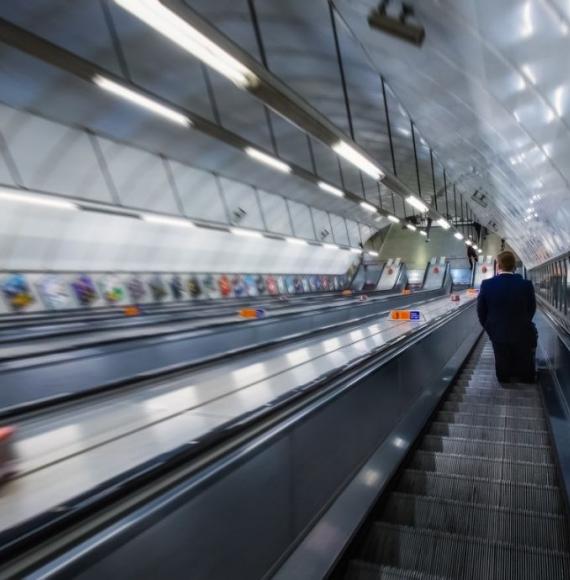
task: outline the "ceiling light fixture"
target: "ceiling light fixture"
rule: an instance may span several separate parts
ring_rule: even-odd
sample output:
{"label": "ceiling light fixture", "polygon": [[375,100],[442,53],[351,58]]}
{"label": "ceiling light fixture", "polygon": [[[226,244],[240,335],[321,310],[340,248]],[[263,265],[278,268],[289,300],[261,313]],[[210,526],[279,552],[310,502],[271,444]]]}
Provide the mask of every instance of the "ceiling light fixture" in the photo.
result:
{"label": "ceiling light fixture", "polygon": [[166,216],[155,214],[144,214],[141,216],[144,221],[160,225],[165,225],[177,227],[192,228],[195,226],[189,220],[181,218]]}
{"label": "ceiling light fixture", "polygon": [[427,236],[427,232],[423,230],[421,230],[420,229],[419,234],[425,237]]}
{"label": "ceiling light fixture", "polygon": [[246,154],[252,158],[273,168],[284,173],[290,173],[292,169],[289,165],[276,158],[261,151],[252,147],[246,147],[245,150]]}
{"label": "ceiling light fixture", "polygon": [[406,224],[406,228],[410,230],[411,231],[416,231],[417,228],[412,224],[408,224],[410,223]]}
{"label": "ceiling light fixture", "polygon": [[379,255],[379,253],[375,251],[367,251],[368,255],[375,257],[378,257]]}
{"label": "ceiling light fixture", "polygon": [[427,212],[429,208],[428,207],[425,203],[415,196],[411,195],[405,198],[406,202],[413,207],[421,212]]}
{"label": "ceiling light fixture", "polygon": [[352,253],[361,254],[362,252],[362,250],[355,248],[350,248],[350,250]]}
{"label": "ceiling light fixture", "polygon": [[392,222],[395,223],[400,223],[400,219],[397,217],[393,215],[389,214],[388,216],[387,214],[387,219]]}
{"label": "ceiling light fixture", "polygon": [[339,141],[332,146],[333,151],[338,155],[342,157],[360,169],[375,180],[378,180],[384,176],[384,173],[373,163],[362,154],[344,141]]}
{"label": "ceiling light fixture", "polygon": [[240,228],[230,228],[230,232],[233,234],[244,237],[258,238],[262,238],[263,234],[260,232],[253,230],[244,229]]}
{"label": "ceiling light fixture", "polygon": [[340,249],[336,244],[328,243],[323,243],[322,246],[323,248],[330,249]]}
{"label": "ceiling light fixture", "polygon": [[0,200],[10,201],[40,206],[49,207],[57,209],[72,210],[78,209],[78,206],[74,203],[69,201],[46,195],[23,192],[11,191],[0,189]]}
{"label": "ceiling light fixture", "polygon": [[325,182],[321,181],[318,182],[318,187],[324,191],[338,197],[344,197],[344,192],[341,190]]}
{"label": "ceiling light fixture", "polygon": [[360,206],[365,210],[372,213],[377,211],[377,208],[368,202],[362,201],[361,203],[360,201]]}
{"label": "ceiling light fixture", "polygon": [[441,219],[437,220],[437,224],[445,230],[447,230],[451,227],[448,221],[443,218],[439,218]]}
{"label": "ceiling light fixture", "polygon": [[459,232],[455,232],[454,235],[455,238],[459,240],[462,240],[463,239],[463,235]]}
{"label": "ceiling light fixture", "polygon": [[536,78],[528,65],[524,65],[521,67],[526,79],[528,79],[534,86],[536,83]]}
{"label": "ceiling light fixture", "polygon": [[468,246],[472,246],[474,244],[469,240],[465,240],[465,244]]}
{"label": "ceiling light fixture", "polygon": [[117,4],[174,43],[200,60],[205,64],[224,76],[240,87],[245,88],[256,86],[259,80],[252,71],[182,18],[166,7],[158,0],[113,0]]}
{"label": "ceiling light fixture", "polygon": [[482,249],[478,249],[478,253],[481,254],[483,253],[483,250]]}
{"label": "ceiling light fixture", "polygon": [[287,243],[298,245],[308,245],[308,243],[304,240],[298,238],[286,237],[285,239]]}
{"label": "ceiling light fixture", "polygon": [[104,90],[151,112],[178,124],[189,127],[193,124],[188,117],[161,103],[110,79],[97,74],[92,79],[95,84]]}

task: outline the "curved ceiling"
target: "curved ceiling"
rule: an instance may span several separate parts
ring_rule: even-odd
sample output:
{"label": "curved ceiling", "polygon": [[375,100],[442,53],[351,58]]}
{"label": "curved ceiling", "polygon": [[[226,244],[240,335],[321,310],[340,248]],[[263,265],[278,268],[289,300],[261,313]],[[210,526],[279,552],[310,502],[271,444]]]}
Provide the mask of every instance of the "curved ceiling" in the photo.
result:
{"label": "curved ceiling", "polygon": [[[430,202],[442,204],[443,168],[481,222],[502,234],[530,267],[570,249],[570,165],[570,65],[568,61],[570,5],[559,0],[501,0],[425,0],[412,2],[427,34],[421,50],[368,27],[367,15],[378,3],[372,0],[263,0],[185,0],[186,4],[257,60],[374,157],[387,172],[393,172],[409,188]],[[257,99],[238,89],[182,51],[107,0],[12,2],[3,3],[0,16],[174,103],[200,115],[267,150],[273,149],[284,159],[313,171],[331,182],[381,204],[402,218],[411,213],[385,186],[377,187],[335,156],[326,147],[267,110]],[[3,83],[1,99],[70,122],[91,127],[150,148],[156,147],[182,161],[209,163],[208,168],[242,176],[246,171],[257,185],[279,190],[286,196],[291,188],[305,196],[320,195],[301,186],[297,177],[276,175],[257,167],[238,153],[198,135],[187,144],[176,131],[145,122],[79,81],[53,71],[6,47],[2,52],[3,73],[12,81],[10,88]],[[355,219],[367,221],[359,206],[350,209],[338,200],[330,200]],[[384,110],[389,110],[394,148],[392,159]],[[258,31],[252,18],[252,5],[256,13]],[[418,159],[416,171],[412,130]],[[385,94],[379,76],[386,78]],[[333,21],[339,35],[335,43]],[[446,213],[460,215],[453,207]],[[339,50],[344,70],[339,68]]]}
{"label": "curved ceiling", "polygon": [[484,224],[495,220],[501,232],[530,266],[570,250],[570,59],[570,3],[559,0],[425,0],[413,2],[417,19],[425,26],[426,38],[421,50],[370,28],[366,20],[369,11],[378,4],[371,0],[336,0],[335,5],[377,69],[381,70],[429,142],[463,189],[486,193],[487,208],[472,202],[472,208]]}

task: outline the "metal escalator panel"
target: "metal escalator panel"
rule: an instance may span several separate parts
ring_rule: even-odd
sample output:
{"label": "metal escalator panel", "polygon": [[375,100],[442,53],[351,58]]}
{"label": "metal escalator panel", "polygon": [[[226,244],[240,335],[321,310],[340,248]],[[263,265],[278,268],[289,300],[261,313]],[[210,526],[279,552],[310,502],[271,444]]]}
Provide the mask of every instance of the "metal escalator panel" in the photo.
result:
{"label": "metal escalator panel", "polygon": [[533,580],[560,580],[570,578],[570,532],[541,400],[537,385],[501,386],[495,379],[492,348],[488,341],[482,341],[475,350],[388,495],[381,504],[373,522],[347,567],[346,578],[350,580],[394,579]]}

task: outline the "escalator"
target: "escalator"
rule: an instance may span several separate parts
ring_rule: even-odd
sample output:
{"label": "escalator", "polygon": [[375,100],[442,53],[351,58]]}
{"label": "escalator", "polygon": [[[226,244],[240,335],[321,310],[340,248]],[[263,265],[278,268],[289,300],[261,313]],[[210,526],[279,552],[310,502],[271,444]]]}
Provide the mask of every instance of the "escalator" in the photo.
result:
{"label": "escalator", "polygon": [[332,577],[352,580],[489,579],[570,579],[570,533],[553,450],[538,386],[514,384],[504,388],[496,381],[491,344],[481,339],[393,483],[383,495]]}

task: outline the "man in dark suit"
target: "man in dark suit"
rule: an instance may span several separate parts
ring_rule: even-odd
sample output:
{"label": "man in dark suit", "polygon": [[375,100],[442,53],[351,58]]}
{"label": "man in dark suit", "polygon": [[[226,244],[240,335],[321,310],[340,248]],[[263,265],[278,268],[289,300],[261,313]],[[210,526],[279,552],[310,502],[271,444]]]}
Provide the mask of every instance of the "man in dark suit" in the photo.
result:
{"label": "man in dark suit", "polygon": [[519,274],[515,274],[515,257],[512,252],[504,251],[497,256],[498,275],[483,282],[480,289],[477,306],[479,321],[488,334],[493,345],[497,378],[501,382],[508,382],[515,377],[525,383],[535,382],[535,352],[537,341],[537,332],[532,320],[536,310],[535,294],[532,282],[523,279]]}

